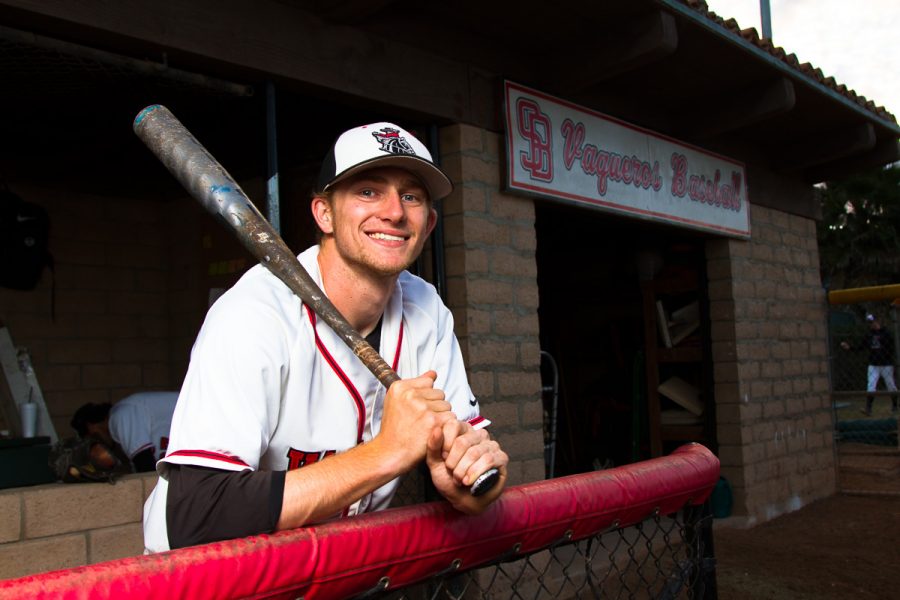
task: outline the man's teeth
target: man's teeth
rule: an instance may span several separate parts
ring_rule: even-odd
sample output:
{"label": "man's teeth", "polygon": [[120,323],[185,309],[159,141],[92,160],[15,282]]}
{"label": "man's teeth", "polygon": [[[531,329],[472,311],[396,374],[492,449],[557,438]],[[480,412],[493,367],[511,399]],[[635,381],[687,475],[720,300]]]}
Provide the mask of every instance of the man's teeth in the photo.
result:
{"label": "man's teeth", "polygon": [[404,241],[404,237],[391,235],[383,233],[371,233],[370,236],[377,239],[393,241]]}

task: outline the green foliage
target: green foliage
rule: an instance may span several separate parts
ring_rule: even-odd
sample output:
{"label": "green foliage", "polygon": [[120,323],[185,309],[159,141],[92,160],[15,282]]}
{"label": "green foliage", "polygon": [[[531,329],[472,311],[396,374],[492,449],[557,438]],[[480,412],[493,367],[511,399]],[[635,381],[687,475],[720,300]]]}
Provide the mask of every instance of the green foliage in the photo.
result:
{"label": "green foliage", "polygon": [[826,184],[821,195],[823,219],[818,225],[818,237],[822,280],[830,290],[900,283],[900,163],[890,166],[861,173],[847,179]]}

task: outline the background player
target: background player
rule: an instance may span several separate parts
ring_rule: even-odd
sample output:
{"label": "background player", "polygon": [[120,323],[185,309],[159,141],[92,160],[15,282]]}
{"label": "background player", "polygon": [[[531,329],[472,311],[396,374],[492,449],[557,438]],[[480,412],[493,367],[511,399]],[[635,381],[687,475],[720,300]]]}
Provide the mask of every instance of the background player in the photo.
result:
{"label": "background player", "polygon": [[164,456],[167,445],[172,416],[178,396],[177,392],[160,391],[156,392],[139,392],[126,397],[113,404],[107,403],[91,403],[81,406],[73,417],[70,424],[82,438],[92,435],[109,445],[118,444],[122,451],[130,460],[135,472],[146,472],[154,470],[157,461]]}
{"label": "background player", "polygon": [[[432,286],[405,270],[418,256],[437,219],[432,202],[450,193],[452,186],[420,142],[395,124],[378,123],[349,130],[340,136],[325,159],[310,210],[322,234],[320,242],[297,257],[343,315],[404,378],[386,391],[341,340],[269,271],[257,265],[212,306],[197,339],[175,413],[168,454],[158,466],[160,480],[145,506],[144,528],[146,549],[156,551],[293,527],[387,507],[403,474],[425,459],[435,487],[457,510],[477,514],[498,497],[507,478],[508,456],[490,438],[467,380],[451,316]],[[471,496],[467,486],[492,466],[500,470],[499,484],[482,497]]]}
{"label": "background player", "polygon": [[[868,313],[865,318],[869,326],[869,330],[857,346],[868,350],[867,383],[867,390],[866,405],[862,412],[871,417],[874,400],[874,393],[877,389],[878,380],[882,378],[888,391],[892,392],[892,412],[896,413],[898,409],[898,400],[897,389],[894,377],[894,341],[887,329],[883,328],[875,315]],[[852,348],[848,342],[842,340],[841,347],[846,350]]]}

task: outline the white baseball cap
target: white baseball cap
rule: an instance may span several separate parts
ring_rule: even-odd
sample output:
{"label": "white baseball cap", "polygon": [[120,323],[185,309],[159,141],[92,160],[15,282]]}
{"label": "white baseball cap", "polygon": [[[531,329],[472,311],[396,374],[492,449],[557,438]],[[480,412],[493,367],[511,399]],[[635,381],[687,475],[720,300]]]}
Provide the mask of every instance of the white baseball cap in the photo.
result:
{"label": "white baseball cap", "polygon": [[379,122],[350,129],[339,136],[324,160],[320,172],[318,189],[325,191],[338,182],[370,168],[392,166],[402,168],[416,175],[426,187],[432,201],[445,197],[452,191],[452,182],[434,163],[431,155],[425,145],[407,131],[396,125],[388,122]]}

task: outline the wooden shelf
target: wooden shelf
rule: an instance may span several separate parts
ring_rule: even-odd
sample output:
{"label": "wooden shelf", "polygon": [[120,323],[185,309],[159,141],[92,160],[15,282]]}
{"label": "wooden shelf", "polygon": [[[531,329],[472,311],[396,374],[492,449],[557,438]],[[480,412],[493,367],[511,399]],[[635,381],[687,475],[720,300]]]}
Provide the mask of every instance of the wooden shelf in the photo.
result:
{"label": "wooden shelf", "polygon": [[[641,286],[644,324],[646,386],[650,451],[652,456],[660,456],[665,449],[664,444],[674,442],[697,442],[714,447],[714,407],[709,405],[712,401],[709,353],[705,337],[708,333],[706,325],[707,307],[701,281],[702,265],[698,264],[694,270],[683,268],[670,270],[663,278],[643,282]],[[693,385],[703,402],[700,407],[689,409],[695,412],[702,411],[695,421],[667,421],[662,414],[671,401],[660,392],[660,384],[674,379],[683,379]],[[678,343],[672,334],[676,325],[691,320],[683,320],[686,315],[682,309],[694,305],[694,317],[701,324]],[[667,348],[670,336],[673,345]],[[667,319],[662,325],[660,319]]]}
{"label": "wooden shelf", "polygon": [[698,346],[682,346],[684,347],[666,348],[657,348],[657,359],[658,363],[687,363],[700,362],[703,357],[702,347]]}
{"label": "wooden shelf", "polygon": [[699,287],[699,279],[696,271],[683,271],[675,275],[654,280],[651,283],[653,290],[658,294],[662,293],[667,294],[692,293],[697,291]]}

